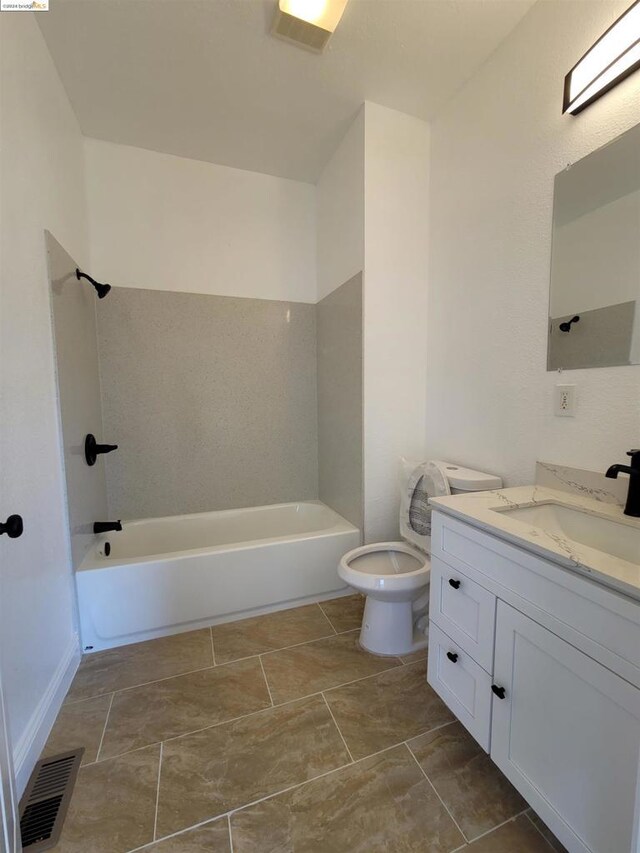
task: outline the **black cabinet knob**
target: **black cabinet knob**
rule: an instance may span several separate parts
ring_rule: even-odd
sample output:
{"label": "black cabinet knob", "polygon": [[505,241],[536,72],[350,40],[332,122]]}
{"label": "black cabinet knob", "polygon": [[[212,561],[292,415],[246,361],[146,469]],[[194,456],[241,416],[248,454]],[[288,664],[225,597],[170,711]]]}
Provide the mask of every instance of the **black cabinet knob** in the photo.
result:
{"label": "black cabinet knob", "polygon": [[458,654],[456,653],[451,652],[447,652],[447,657],[451,662],[456,663],[458,659]]}
{"label": "black cabinet knob", "polygon": [[23,532],[23,518],[19,515],[15,514],[8,517],[5,523],[0,523],[0,535],[7,533],[6,534],[12,539],[20,537]]}
{"label": "black cabinet knob", "polygon": [[449,579],[449,585],[455,589],[459,588],[461,584],[460,580],[453,579]]}
{"label": "black cabinet knob", "polygon": [[492,691],[498,698],[503,699],[505,698],[505,688],[500,686],[494,685],[492,685],[491,688]]}

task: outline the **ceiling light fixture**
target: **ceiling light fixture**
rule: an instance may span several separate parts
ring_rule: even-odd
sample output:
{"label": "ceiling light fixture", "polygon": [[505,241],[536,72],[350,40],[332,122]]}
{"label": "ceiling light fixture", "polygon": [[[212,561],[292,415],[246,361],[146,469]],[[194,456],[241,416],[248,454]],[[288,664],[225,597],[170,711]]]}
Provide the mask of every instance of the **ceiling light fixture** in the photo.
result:
{"label": "ceiling light fixture", "polygon": [[279,0],[272,28],[272,34],[318,53],[322,52],[341,19],[348,0]]}
{"label": "ceiling light fixture", "polygon": [[578,113],[640,67],[640,0],[637,1],[600,37],[565,77],[564,90],[563,113],[569,112],[574,115]]}

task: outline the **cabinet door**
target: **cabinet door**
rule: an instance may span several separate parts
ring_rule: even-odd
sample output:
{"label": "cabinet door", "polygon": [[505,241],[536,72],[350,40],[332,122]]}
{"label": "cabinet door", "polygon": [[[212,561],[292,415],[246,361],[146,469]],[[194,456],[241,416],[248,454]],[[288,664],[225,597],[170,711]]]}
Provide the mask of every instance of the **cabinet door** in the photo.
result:
{"label": "cabinet door", "polygon": [[497,613],[494,683],[506,689],[504,698],[493,698],[491,757],[572,853],[632,853],[640,742],[640,690],[500,600]]}

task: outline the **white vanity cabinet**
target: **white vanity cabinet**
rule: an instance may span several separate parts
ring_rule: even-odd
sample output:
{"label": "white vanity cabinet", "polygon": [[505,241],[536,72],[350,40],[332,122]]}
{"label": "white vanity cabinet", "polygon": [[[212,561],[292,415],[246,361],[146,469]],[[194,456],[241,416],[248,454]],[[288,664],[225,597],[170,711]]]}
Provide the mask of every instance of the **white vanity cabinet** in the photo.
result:
{"label": "white vanity cabinet", "polygon": [[640,747],[640,603],[439,511],[434,511],[428,676],[430,684],[571,853],[640,853],[638,832]]}

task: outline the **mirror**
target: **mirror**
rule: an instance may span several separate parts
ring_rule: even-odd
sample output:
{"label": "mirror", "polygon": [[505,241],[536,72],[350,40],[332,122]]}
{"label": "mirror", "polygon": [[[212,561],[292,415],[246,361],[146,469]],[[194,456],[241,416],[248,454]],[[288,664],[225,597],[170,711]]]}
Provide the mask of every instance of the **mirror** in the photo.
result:
{"label": "mirror", "polygon": [[560,173],[555,177],[549,319],[548,370],[640,364],[640,124]]}

